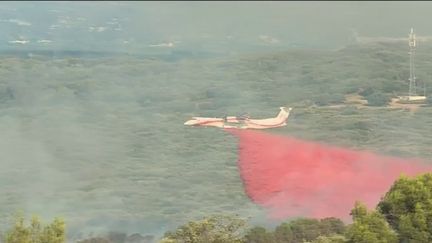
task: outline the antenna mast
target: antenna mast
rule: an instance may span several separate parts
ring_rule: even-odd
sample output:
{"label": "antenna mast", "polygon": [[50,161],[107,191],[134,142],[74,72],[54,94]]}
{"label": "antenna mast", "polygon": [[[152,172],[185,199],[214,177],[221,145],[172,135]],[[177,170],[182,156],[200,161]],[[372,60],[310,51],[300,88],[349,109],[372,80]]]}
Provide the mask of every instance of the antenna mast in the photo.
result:
{"label": "antenna mast", "polygon": [[416,81],[414,65],[414,59],[416,43],[416,37],[414,33],[413,28],[411,28],[411,31],[409,35],[409,43],[410,51],[409,49],[410,63],[410,69],[409,88],[409,92],[408,96],[415,96],[417,92],[416,91]]}

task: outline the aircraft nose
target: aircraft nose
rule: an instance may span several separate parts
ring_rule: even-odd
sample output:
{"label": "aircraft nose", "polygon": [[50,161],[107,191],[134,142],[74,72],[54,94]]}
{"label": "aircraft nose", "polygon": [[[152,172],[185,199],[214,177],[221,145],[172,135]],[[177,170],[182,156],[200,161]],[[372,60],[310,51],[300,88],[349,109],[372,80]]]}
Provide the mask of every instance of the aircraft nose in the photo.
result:
{"label": "aircraft nose", "polygon": [[193,120],[189,120],[185,122],[184,125],[194,125],[195,123],[195,121]]}

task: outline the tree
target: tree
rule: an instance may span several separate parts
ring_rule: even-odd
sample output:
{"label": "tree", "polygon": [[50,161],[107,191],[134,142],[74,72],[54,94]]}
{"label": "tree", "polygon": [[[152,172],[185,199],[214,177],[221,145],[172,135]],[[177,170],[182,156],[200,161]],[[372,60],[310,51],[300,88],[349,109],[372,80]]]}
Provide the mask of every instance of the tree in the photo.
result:
{"label": "tree", "polygon": [[335,235],[324,236],[320,236],[316,239],[311,242],[312,243],[343,243],[347,242],[347,240],[343,235],[333,234]]}
{"label": "tree", "polygon": [[374,89],[371,87],[366,87],[368,88],[362,89],[360,90],[359,95],[363,96],[364,97],[371,95],[373,92],[374,94]]}
{"label": "tree", "polygon": [[251,228],[247,233],[244,238],[246,243],[272,243],[276,242],[274,236],[273,232],[271,232],[267,231],[264,227],[258,226]]}
{"label": "tree", "polygon": [[411,179],[405,176],[402,176],[397,180],[379,203],[377,207],[379,211],[383,214],[391,226],[397,231],[398,231],[401,242],[432,242],[432,213],[432,174],[428,173]]}
{"label": "tree", "polygon": [[280,225],[275,229],[274,236],[276,242],[291,242],[293,243],[306,241],[309,242],[315,240],[320,236],[329,236],[335,234],[343,234],[345,231],[345,226],[343,222],[339,219],[335,218],[326,218],[319,220],[317,219],[301,218],[289,222],[285,222]]}
{"label": "tree", "polygon": [[389,101],[390,100],[388,95],[385,94],[377,91],[374,92],[370,94],[365,97],[368,102],[368,105],[371,106],[382,106],[386,105]]}
{"label": "tree", "polygon": [[288,222],[285,222],[275,228],[275,237],[277,242],[288,242],[292,243],[296,242],[311,241],[317,238],[320,234],[320,221],[316,219],[302,218]]}
{"label": "tree", "polygon": [[[35,233],[36,229],[34,229],[26,227],[24,221],[24,217],[20,214],[15,215],[15,220],[13,228],[6,232],[5,242],[12,243],[28,243],[33,242],[32,237],[31,231]],[[37,224],[39,222],[33,222],[33,221],[37,220],[33,217],[32,222],[32,226]]]}
{"label": "tree", "polygon": [[229,216],[211,216],[198,221],[192,221],[180,227],[174,232],[167,232],[161,242],[166,243],[235,243],[239,243],[243,242],[243,236],[246,230],[246,222],[245,220]]}
{"label": "tree", "polygon": [[14,224],[12,228],[6,232],[5,237],[5,242],[8,243],[61,243],[65,242],[65,224],[63,220],[56,217],[53,222],[43,227],[40,219],[36,216],[31,217],[30,226],[26,226],[24,216],[21,214],[17,214],[14,220]]}
{"label": "tree", "polygon": [[344,223],[340,219],[332,217],[328,217],[330,218],[325,218],[320,220],[320,234],[328,236],[336,234],[344,234],[346,230],[346,227]]}
{"label": "tree", "polygon": [[354,222],[348,228],[346,235],[349,243],[368,243],[372,242],[377,243],[394,243],[398,242],[397,234],[391,229],[389,225],[386,221],[383,215],[382,215],[377,211],[368,211],[365,205],[359,202],[356,202],[354,207],[351,212],[352,217]]}

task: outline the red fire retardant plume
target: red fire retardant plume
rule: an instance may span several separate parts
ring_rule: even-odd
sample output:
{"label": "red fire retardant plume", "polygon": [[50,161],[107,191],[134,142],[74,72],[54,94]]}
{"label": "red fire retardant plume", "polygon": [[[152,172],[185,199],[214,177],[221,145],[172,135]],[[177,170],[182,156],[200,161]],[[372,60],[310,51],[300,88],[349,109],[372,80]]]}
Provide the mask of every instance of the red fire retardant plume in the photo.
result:
{"label": "red fire retardant plume", "polygon": [[239,154],[238,165],[247,195],[256,203],[268,209],[270,218],[305,217],[313,217],[317,218],[330,217],[338,217],[345,220],[350,220],[349,214],[356,200],[363,201],[369,208],[374,208],[381,198],[390,188],[393,183],[402,173],[406,175],[415,175],[423,172],[432,171],[432,166],[415,159],[404,159],[379,155],[369,152],[356,151],[288,137],[279,136],[252,130],[231,130],[227,130],[239,138]]}

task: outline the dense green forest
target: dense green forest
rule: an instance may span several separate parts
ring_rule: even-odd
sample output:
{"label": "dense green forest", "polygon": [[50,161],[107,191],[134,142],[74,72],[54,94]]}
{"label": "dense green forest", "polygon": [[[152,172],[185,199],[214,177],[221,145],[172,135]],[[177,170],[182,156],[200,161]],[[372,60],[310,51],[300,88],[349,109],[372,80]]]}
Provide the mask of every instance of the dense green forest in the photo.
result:
{"label": "dense green forest", "polygon": [[[286,127],[268,132],[352,148],[405,157],[431,158],[432,134],[425,132],[432,121],[432,107],[426,104],[413,110],[390,106],[391,98],[408,92],[408,56],[406,43],[376,43],[349,46],[336,50],[313,50],[295,49],[281,52],[205,59],[183,59],[171,61],[124,56],[89,58],[63,57],[59,59],[35,55],[30,58],[3,56],[0,60],[0,131],[4,138],[0,147],[4,160],[4,167],[0,173],[0,225],[3,230],[8,227],[7,215],[17,210],[39,213],[45,218],[60,215],[66,219],[67,233],[73,240],[89,233],[114,230],[138,232],[143,235],[160,235],[189,221],[215,214],[225,215],[238,214],[240,219],[250,217],[267,227],[263,209],[252,203],[246,195],[237,168],[237,146],[235,138],[217,129],[192,129],[183,127],[183,122],[192,116],[212,116],[237,115],[246,111],[253,117],[273,117],[281,105],[294,108]],[[419,43],[416,60],[417,78],[426,84],[426,95],[432,82],[431,56],[432,44]],[[396,221],[384,213],[393,208],[380,204],[383,209],[377,209],[400,237],[405,237],[410,227],[406,216]],[[364,221],[384,222],[377,213],[367,211]],[[262,237],[276,237],[271,229],[255,229],[254,234],[266,233]],[[369,103],[361,105],[347,101],[349,96],[358,96]],[[355,233],[348,230],[335,236],[324,237],[348,238]],[[141,238],[128,234],[113,234],[118,238]],[[425,234],[421,232],[410,237],[426,238]]]}

